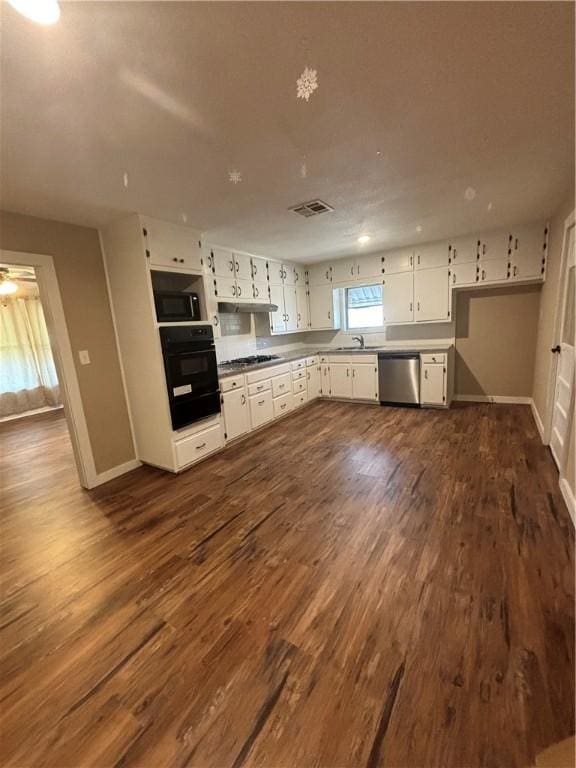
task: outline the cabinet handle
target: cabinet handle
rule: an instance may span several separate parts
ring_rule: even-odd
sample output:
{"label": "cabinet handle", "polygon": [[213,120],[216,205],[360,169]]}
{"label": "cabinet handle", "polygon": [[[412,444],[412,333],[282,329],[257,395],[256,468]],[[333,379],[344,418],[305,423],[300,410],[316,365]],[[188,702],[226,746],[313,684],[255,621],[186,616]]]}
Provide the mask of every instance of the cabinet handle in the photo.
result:
{"label": "cabinet handle", "polygon": [[206,443],[205,442],[201,444],[197,446],[196,445],[196,450],[198,450],[202,449],[206,447]]}
{"label": "cabinet handle", "polygon": [[257,265],[253,264],[252,265],[252,276],[254,277],[256,276],[258,271],[257,269]]}
{"label": "cabinet handle", "polygon": [[307,379],[310,380],[311,375],[310,371],[307,371]]}
{"label": "cabinet handle", "polygon": [[331,317],[331,313],[329,310],[328,314],[328,318],[330,321]]}
{"label": "cabinet handle", "polygon": [[482,254],[485,255],[486,251],[486,244],[483,244],[482,247]]}
{"label": "cabinet handle", "polygon": [[241,288],[239,285],[237,288],[238,294],[238,296],[241,296],[242,293]]}
{"label": "cabinet handle", "polygon": [[239,271],[239,264],[236,260],[235,262],[235,269],[238,274]]}
{"label": "cabinet handle", "polygon": [[232,260],[231,261],[230,259],[229,264],[230,269],[233,273],[234,269],[234,261]]}
{"label": "cabinet handle", "polygon": [[517,276],[518,270],[517,266],[515,264],[513,270],[513,275],[516,276]]}
{"label": "cabinet handle", "polygon": [[279,384],[278,387],[280,389],[281,389],[285,388],[285,384],[281,383],[283,384]]}
{"label": "cabinet handle", "polygon": [[184,263],[185,260],[182,258],[178,261],[180,261],[180,263]]}
{"label": "cabinet handle", "polygon": [[207,258],[207,265],[210,269],[212,266],[212,257],[210,254]]}
{"label": "cabinet handle", "polygon": [[280,408],[283,409],[285,408],[287,404],[286,403],[282,403],[284,404],[281,404]]}
{"label": "cabinet handle", "polygon": [[236,285],[233,285],[232,288],[232,292],[233,296],[237,296],[236,290]]}
{"label": "cabinet handle", "polygon": [[428,379],[428,370],[426,369],[424,369],[424,378],[427,379]]}
{"label": "cabinet handle", "polygon": [[254,298],[257,298],[259,294],[258,289],[256,286],[253,286],[253,292]]}
{"label": "cabinet handle", "polygon": [[355,369],[352,369],[352,378],[355,378]]}
{"label": "cabinet handle", "polygon": [[326,277],[326,280],[329,281],[329,271],[328,269],[325,273]]}
{"label": "cabinet handle", "polygon": [[483,269],[482,268],[481,279],[484,280],[485,280],[486,274],[485,270]]}
{"label": "cabinet handle", "polygon": [[453,273],[452,280],[453,284],[455,284],[456,280],[456,275],[457,274]]}
{"label": "cabinet handle", "polygon": [[241,403],[242,405],[246,404],[246,396],[243,394],[242,393],[241,399]]}
{"label": "cabinet handle", "polygon": [[417,311],[420,311],[420,302],[417,302]]}
{"label": "cabinet handle", "polygon": [[420,254],[418,254],[417,261],[418,265],[420,265]]}
{"label": "cabinet handle", "polygon": [[262,406],[264,403],[265,405],[265,400],[258,401],[257,405]]}
{"label": "cabinet handle", "polygon": [[350,369],[347,368],[347,377],[350,377]]}
{"label": "cabinet handle", "polygon": [[178,261],[177,257],[173,257],[172,260],[174,262],[178,262]]}
{"label": "cabinet handle", "polygon": [[409,309],[410,312],[414,311],[413,310],[413,302],[410,302]]}
{"label": "cabinet handle", "polygon": [[516,238],[515,241],[515,250],[518,250],[518,238]]}
{"label": "cabinet handle", "polygon": [[350,273],[352,277],[354,274],[354,267],[353,265],[350,269]]}
{"label": "cabinet handle", "polygon": [[301,320],[301,315],[299,312],[297,316],[298,322],[302,321]]}
{"label": "cabinet handle", "polygon": [[213,324],[216,326],[220,325],[219,324],[219,319],[217,315],[214,315],[213,320]]}
{"label": "cabinet handle", "polygon": [[264,387],[264,385],[258,385],[256,389],[257,391],[261,391]]}
{"label": "cabinet handle", "polygon": [[410,267],[413,267],[413,255],[410,255],[409,260]]}

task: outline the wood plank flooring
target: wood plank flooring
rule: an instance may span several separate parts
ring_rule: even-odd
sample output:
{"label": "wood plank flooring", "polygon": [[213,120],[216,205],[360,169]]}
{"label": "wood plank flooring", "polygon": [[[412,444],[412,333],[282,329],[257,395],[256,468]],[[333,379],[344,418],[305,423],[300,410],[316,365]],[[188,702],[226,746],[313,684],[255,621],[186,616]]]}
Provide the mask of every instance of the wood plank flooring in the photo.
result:
{"label": "wood plank flooring", "polygon": [[78,487],[63,419],[52,414],[2,426],[2,591],[0,597],[0,762],[21,768],[97,766],[180,767],[399,767],[530,766],[537,752],[573,733],[574,713],[574,536],[548,450],[541,445],[527,406],[471,405],[440,412],[319,401],[176,478],[145,467],[89,493]]}

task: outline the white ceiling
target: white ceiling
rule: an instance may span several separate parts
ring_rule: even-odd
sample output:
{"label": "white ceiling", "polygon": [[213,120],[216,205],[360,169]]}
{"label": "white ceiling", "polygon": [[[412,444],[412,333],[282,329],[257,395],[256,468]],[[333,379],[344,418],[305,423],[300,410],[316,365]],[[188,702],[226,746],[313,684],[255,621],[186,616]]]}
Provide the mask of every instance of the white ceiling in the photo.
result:
{"label": "white ceiling", "polygon": [[[357,237],[364,232],[372,235],[367,251],[510,224],[551,214],[571,187],[574,171],[574,5],[570,3],[231,3],[63,2],[60,23],[43,28],[21,17],[2,2],[2,208],[81,224],[100,225],[132,210],[201,228],[211,242],[271,256],[310,261],[358,251]],[[289,206],[318,197],[335,207],[335,212],[306,220],[289,211]],[[296,80],[306,65],[317,68],[319,87],[308,103],[296,98]],[[235,186],[227,178],[236,168],[244,180]],[[473,201],[463,197],[468,186],[477,191]]]}

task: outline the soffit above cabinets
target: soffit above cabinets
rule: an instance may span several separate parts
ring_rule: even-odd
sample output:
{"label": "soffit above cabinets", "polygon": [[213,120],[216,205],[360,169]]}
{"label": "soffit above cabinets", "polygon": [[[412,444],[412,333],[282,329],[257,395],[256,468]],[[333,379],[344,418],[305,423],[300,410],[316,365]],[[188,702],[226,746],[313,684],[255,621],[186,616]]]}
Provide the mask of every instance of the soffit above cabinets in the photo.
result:
{"label": "soffit above cabinets", "polygon": [[[573,179],[574,109],[574,5],[569,3],[63,3],[60,22],[49,29],[31,23],[7,6],[3,9],[2,205],[5,209],[87,225],[104,225],[132,211],[199,229],[209,241],[274,258],[308,262],[363,252],[357,237],[370,234],[370,250],[384,249],[547,217],[564,197]],[[301,217],[289,210],[297,201],[326,200],[335,210],[323,216]],[[307,65],[318,72],[318,87],[307,101],[297,98],[296,81]]]}

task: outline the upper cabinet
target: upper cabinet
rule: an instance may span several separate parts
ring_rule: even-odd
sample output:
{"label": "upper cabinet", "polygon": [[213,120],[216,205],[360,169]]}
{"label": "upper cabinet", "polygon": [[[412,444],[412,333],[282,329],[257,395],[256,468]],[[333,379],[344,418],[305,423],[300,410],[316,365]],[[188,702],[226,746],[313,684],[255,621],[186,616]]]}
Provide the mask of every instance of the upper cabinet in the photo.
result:
{"label": "upper cabinet", "polygon": [[199,232],[193,229],[148,217],[141,217],[146,253],[151,265],[161,267],[170,267],[201,272],[202,268],[202,249]]}
{"label": "upper cabinet", "polygon": [[449,250],[449,257],[452,265],[465,264],[475,262],[479,259],[479,252],[480,240],[475,236],[468,236],[466,237],[456,238],[451,240],[448,246]]}
{"label": "upper cabinet", "polygon": [[432,269],[414,272],[414,288],[415,318],[417,322],[435,322],[450,319],[450,296],[448,267],[441,267]]}
{"label": "upper cabinet", "polygon": [[383,272],[382,253],[378,253],[376,254],[368,254],[358,258],[356,265],[357,277],[358,281],[364,281],[369,278],[376,277],[380,278]]}
{"label": "upper cabinet", "polygon": [[509,247],[511,236],[507,230],[489,233],[478,238],[478,254],[480,260],[505,259],[507,260],[509,255]]}
{"label": "upper cabinet", "polygon": [[406,248],[387,252],[381,255],[381,266],[382,274],[386,275],[405,272],[411,272],[413,268],[414,256],[414,252],[412,248]]}
{"label": "upper cabinet", "polygon": [[514,280],[532,279],[542,277],[545,271],[547,240],[547,228],[540,225],[532,226],[517,227],[512,231],[509,244],[510,268],[510,277]]}
{"label": "upper cabinet", "polygon": [[261,257],[251,256],[252,270],[252,279],[255,284],[268,284],[268,261]]}
{"label": "upper cabinet", "polygon": [[414,266],[416,270],[435,268],[449,265],[450,252],[449,243],[445,241],[432,243],[416,246],[414,250]]}
{"label": "upper cabinet", "polygon": [[305,265],[295,264],[293,266],[294,278],[294,282],[296,286],[305,286],[307,279],[307,269]]}
{"label": "upper cabinet", "polygon": [[308,266],[308,281],[310,286],[315,286],[328,285],[332,283],[332,269],[331,265],[325,262],[321,262]]}
{"label": "upper cabinet", "polygon": [[351,258],[334,262],[332,266],[332,281],[335,283],[348,283],[356,280],[357,273],[356,269],[357,265],[355,258]]}

